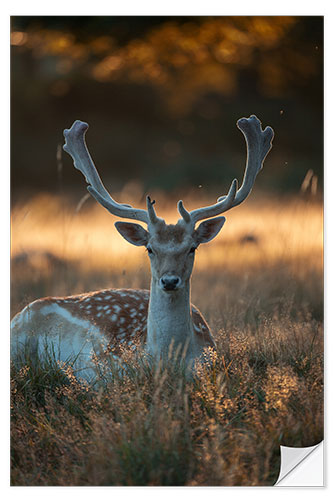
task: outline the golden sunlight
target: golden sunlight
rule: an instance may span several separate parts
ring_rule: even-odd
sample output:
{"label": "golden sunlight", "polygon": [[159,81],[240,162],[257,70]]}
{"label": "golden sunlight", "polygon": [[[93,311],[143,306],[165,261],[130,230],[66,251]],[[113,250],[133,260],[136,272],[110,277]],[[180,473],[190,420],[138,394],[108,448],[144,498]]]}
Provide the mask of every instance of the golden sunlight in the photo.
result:
{"label": "golden sunlight", "polygon": [[[245,206],[235,209],[227,215],[227,221],[219,238],[199,249],[196,264],[197,269],[227,268],[240,271],[252,266],[258,268],[263,264],[275,264],[282,260],[300,272],[304,265],[320,270],[322,265],[323,227],[323,216],[321,204],[296,197],[288,200],[257,198],[256,202],[251,200]],[[121,238],[114,227],[115,218],[102,208],[92,203],[76,214],[75,208],[63,204],[60,198],[44,195],[39,195],[28,203],[14,207],[12,214],[12,256],[31,251],[50,252],[60,258],[79,262],[83,267],[92,269],[117,268],[133,269],[146,265],[146,257],[143,249],[132,247]],[[171,202],[161,199],[161,195],[158,213],[170,223],[175,223],[179,216],[176,210],[176,199]],[[186,205],[190,209],[195,208],[189,199]],[[199,200],[209,204],[212,200]],[[50,213],[55,214],[50,221]]]}

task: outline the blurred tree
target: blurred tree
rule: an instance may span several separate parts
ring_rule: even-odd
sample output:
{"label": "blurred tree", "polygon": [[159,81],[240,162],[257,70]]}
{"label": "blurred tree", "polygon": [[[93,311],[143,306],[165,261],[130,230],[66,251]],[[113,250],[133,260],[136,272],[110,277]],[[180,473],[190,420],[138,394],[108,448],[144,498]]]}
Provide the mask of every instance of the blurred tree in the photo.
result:
{"label": "blurred tree", "polygon": [[[299,188],[309,167],[321,178],[323,155],[323,17],[255,16],[217,17],[29,17],[12,17],[12,173],[13,189],[20,187],[52,188],[56,180],[55,150],[61,139],[61,131],[77,117],[93,124],[89,137],[97,164],[112,178],[112,183],[122,183],[134,177],[141,178],[146,186],[157,186],[169,189],[182,186],[227,184],[234,170],[241,173],[244,162],[244,147],[233,125],[240,116],[254,113],[276,130],[275,146],[270,163],[270,176],[265,176],[262,184],[276,189]],[[66,185],[77,179],[75,171],[66,169]]]}

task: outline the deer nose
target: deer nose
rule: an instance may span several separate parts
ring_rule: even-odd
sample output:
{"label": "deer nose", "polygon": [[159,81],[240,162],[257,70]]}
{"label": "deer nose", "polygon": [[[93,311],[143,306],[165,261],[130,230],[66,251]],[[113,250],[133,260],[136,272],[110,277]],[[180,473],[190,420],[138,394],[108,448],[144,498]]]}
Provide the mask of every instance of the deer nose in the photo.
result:
{"label": "deer nose", "polygon": [[160,280],[161,287],[165,290],[169,291],[174,290],[180,286],[181,280],[179,277],[175,276],[163,276]]}

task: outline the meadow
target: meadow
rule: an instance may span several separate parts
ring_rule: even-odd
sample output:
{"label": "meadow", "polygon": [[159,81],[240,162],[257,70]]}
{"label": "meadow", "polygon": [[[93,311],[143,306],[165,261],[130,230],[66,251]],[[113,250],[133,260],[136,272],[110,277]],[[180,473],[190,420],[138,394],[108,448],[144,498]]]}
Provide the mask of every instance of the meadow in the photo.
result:
{"label": "meadow", "polygon": [[[217,353],[207,352],[207,366],[198,367],[195,378],[189,381],[175,365],[150,367],[125,347],[123,358],[126,374],[119,377],[115,370],[97,386],[90,386],[76,379],[69,367],[52,362],[37,366],[26,363],[18,368],[12,365],[11,384],[11,485],[100,485],[153,486],[182,485],[193,486],[272,485],[277,480],[280,464],[279,446],[311,446],[323,440],[323,227],[322,200],[299,195],[278,197],[261,195],[256,192],[245,204],[230,211],[221,234],[211,243],[201,246],[197,253],[192,282],[192,302],[202,311],[210,326],[217,344]],[[149,267],[145,249],[133,247],[122,240],[112,225],[116,220],[89,198],[82,204],[70,197],[42,194],[15,204],[12,210],[12,279],[11,304],[13,315],[30,301],[41,296],[71,294],[109,287],[149,288]],[[176,201],[155,192],[157,213],[170,222],[177,220]],[[214,201],[201,193],[189,193],[183,199],[189,209]],[[114,197],[118,200],[137,203],[140,186],[130,185]]]}

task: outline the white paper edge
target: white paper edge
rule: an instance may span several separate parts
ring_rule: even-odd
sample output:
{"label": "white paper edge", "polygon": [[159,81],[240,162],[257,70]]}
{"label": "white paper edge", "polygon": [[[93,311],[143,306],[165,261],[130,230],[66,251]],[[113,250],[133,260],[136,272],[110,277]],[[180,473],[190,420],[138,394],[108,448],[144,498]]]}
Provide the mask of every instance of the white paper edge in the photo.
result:
{"label": "white paper edge", "polygon": [[303,448],[297,448],[280,446],[281,456],[280,474],[274,486],[300,486],[298,487],[307,486],[324,486],[324,453],[323,440],[322,442],[314,446]]}

